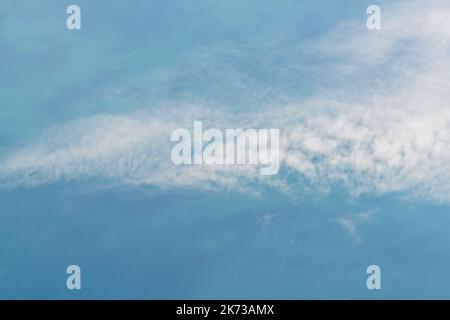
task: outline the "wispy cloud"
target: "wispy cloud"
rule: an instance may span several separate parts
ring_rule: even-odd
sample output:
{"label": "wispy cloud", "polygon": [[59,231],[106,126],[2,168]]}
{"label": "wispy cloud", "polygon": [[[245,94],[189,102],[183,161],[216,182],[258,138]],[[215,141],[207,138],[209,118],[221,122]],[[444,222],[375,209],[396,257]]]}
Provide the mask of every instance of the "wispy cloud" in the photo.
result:
{"label": "wispy cloud", "polygon": [[271,213],[265,213],[263,214],[257,218],[258,223],[260,226],[262,230],[264,230],[271,226],[273,224],[273,220],[277,217],[277,214]]}
{"label": "wispy cloud", "polygon": [[[258,193],[262,186],[271,186],[294,193],[301,193],[308,189],[325,191],[335,186],[344,187],[353,195],[367,193],[376,194],[397,193],[413,198],[442,202],[450,202],[450,90],[448,86],[450,71],[450,6],[443,1],[412,2],[383,7],[383,30],[375,32],[366,31],[363,23],[348,22],[316,40],[294,45],[288,41],[280,41],[270,44],[248,43],[226,47],[204,48],[191,55],[184,72],[169,72],[160,81],[176,106],[167,108],[163,98],[156,108],[165,112],[154,113],[155,108],[123,115],[101,115],[52,128],[28,146],[4,155],[0,163],[0,183],[5,187],[32,186],[59,181],[77,181],[92,178],[105,178],[124,184],[147,184],[163,188],[186,187],[213,189],[221,188]],[[255,167],[174,166],[170,160],[170,131],[178,127],[191,127],[194,120],[202,120],[210,127],[281,128],[281,171],[277,177],[260,177]],[[313,83],[314,93],[307,98],[297,92],[309,80]],[[170,87],[181,83],[185,84],[185,94],[172,96]],[[245,112],[230,103],[248,102],[249,108]],[[351,233],[352,223],[341,221]],[[197,93],[202,98],[192,105]],[[265,52],[264,59],[256,52]]]}
{"label": "wispy cloud", "polygon": [[336,223],[349,235],[355,240],[359,242],[363,240],[363,237],[360,230],[360,226],[367,223],[371,220],[373,215],[378,211],[376,210],[369,210],[356,214],[343,216],[329,221]]}

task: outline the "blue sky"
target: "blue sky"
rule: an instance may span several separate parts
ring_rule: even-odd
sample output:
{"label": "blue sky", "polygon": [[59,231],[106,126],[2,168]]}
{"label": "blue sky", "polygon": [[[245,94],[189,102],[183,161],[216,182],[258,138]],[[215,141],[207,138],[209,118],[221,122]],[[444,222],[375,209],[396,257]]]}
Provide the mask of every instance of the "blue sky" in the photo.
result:
{"label": "blue sky", "polygon": [[[82,30],[68,31],[65,25],[67,2],[5,0],[0,6],[0,206],[0,298],[198,299],[217,298],[337,299],[448,298],[450,290],[448,245],[450,186],[450,119],[448,79],[450,60],[450,6],[443,1],[377,1],[382,10],[382,30],[370,32],[366,27],[366,10],[372,1],[206,1],[136,1],[132,4],[76,0],[82,11]],[[178,127],[192,128],[194,120],[201,120],[209,127],[280,128],[280,171],[276,176],[260,177],[253,168],[177,167],[170,161],[170,132]],[[82,291],[67,291],[65,268],[74,263],[82,268]],[[378,264],[382,271],[382,290],[366,289],[366,266]]]}

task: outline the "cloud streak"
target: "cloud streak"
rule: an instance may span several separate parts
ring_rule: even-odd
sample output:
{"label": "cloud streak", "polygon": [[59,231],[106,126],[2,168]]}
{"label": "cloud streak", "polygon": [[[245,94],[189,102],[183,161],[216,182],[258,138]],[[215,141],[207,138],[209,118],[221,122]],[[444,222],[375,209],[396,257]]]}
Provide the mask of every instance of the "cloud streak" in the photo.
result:
{"label": "cloud streak", "polygon": [[[439,202],[450,202],[450,92],[448,85],[450,72],[450,7],[442,1],[433,1],[426,4],[413,2],[383,8],[383,30],[374,33],[364,29],[364,24],[345,23],[316,40],[303,42],[299,45],[282,44],[278,41],[271,44],[246,44],[226,50],[222,48],[203,49],[191,55],[186,73],[172,72],[161,82],[166,88],[180,82],[188,84],[185,92],[203,92],[196,103],[190,103],[186,95],[179,95],[170,108],[161,100],[158,107],[121,115],[100,115],[48,129],[41,137],[27,146],[4,155],[0,161],[0,182],[3,187],[35,186],[60,181],[78,181],[93,178],[102,178],[129,185],[143,184],[164,188],[224,189],[258,193],[262,186],[299,194],[307,190],[326,191],[334,187],[345,188],[351,195],[397,193],[410,198]],[[199,166],[177,167],[170,162],[170,131],[180,127],[191,128],[194,120],[203,120],[207,126],[218,128],[280,128],[281,158],[279,175],[275,177],[260,177],[257,168],[249,166]],[[301,98],[297,90],[305,80],[303,70],[314,84],[314,94]],[[268,55],[250,68],[245,66],[261,48]],[[228,103],[239,100],[249,102],[249,108],[244,113]],[[190,75],[202,80],[196,86],[194,82],[182,82]],[[320,62],[309,64],[312,58]],[[273,61],[285,61],[281,66]],[[216,92],[228,92],[233,94],[225,95]],[[302,59],[295,59],[301,53]]]}
{"label": "cloud streak", "polygon": [[362,225],[369,222],[374,214],[378,212],[378,210],[369,210],[354,215],[350,215],[339,217],[335,219],[330,220],[330,222],[333,222],[339,225],[342,229],[344,231],[356,241],[360,243],[363,239],[361,234],[360,227]]}

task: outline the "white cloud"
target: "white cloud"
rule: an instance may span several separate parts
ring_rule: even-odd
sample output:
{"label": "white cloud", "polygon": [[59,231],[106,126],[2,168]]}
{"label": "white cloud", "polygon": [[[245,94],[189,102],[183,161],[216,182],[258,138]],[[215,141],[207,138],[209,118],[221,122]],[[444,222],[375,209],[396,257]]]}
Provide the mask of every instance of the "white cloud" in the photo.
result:
{"label": "white cloud", "polygon": [[349,235],[355,240],[359,242],[363,239],[360,229],[361,225],[369,222],[372,217],[378,210],[369,210],[357,214],[349,215],[330,220],[330,222],[333,222],[339,225],[342,229],[344,231]]}
{"label": "white cloud", "polygon": [[[344,187],[352,194],[371,193],[375,194],[396,193],[409,197],[441,202],[450,202],[450,26],[450,6],[443,1],[412,2],[383,7],[383,29],[377,32],[365,30],[365,24],[347,23],[317,40],[295,45],[266,44],[262,50],[267,57],[258,61],[257,71],[263,74],[262,78],[252,77],[251,72],[242,72],[243,61],[250,62],[261,48],[246,44],[221,53],[220,49],[192,55],[188,74],[204,77],[196,91],[207,90],[206,98],[195,106],[186,105],[187,97],[180,97],[175,107],[160,106],[165,113],[154,113],[154,109],[123,115],[102,115],[52,128],[29,146],[4,156],[0,163],[0,181],[3,186],[33,186],[62,180],[69,181],[93,178],[106,178],[124,184],[147,184],[163,188],[188,187],[212,189],[221,188],[258,193],[262,184],[301,194],[305,189],[326,190],[334,186]],[[254,167],[176,167],[170,161],[170,131],[179,127],[191,128],[194,120],[203,120],[207,126],[222,128],[281,128],[281,171],[278,177],[261,177]],[[334,85],[326,90],[317,90],[315,95],[307,99],[300,99],[290,84],[302,78],[297,73],[313,69],[312,74],[322,74],[322,83]],[[232,106],[221,107],[234,100],[261,101],[261,109],[249,108],[246,113]],[[327,62],[305,66],[295,59],[299,52]],[[165,77],[165,82],[177,83],[176,75]],[[196,92],[189,86],[195,86],[194,81],[189,83],[187,92]],[[222,95],[230,88],[230,96]],[[346,223],[348,230],[352,230],[351,224]],[[275,61],[288,61],[277,65]],[[273,84],[268,84],[271,75]]]}

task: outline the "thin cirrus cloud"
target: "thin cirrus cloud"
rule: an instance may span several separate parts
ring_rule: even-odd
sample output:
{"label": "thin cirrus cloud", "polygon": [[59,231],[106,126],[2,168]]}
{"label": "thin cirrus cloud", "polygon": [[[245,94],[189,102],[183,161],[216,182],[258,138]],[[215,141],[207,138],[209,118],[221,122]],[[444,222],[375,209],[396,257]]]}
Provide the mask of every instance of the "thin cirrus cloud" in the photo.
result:
{"label": "thin cirrus cloud", "polygon": [[[432,1],[424,5],[419,2],[412,2],[383,7],[383,30],[371,32],[360,22],[346,22],[313,41],[309,40],[299,44],[274,43],[233,45],[232,54],[217,48],[202,49],[201,54],[191,54],[188,68],[196,78],[203,74],[205,78],[199,91],[206,92],[206,99],[199,99],[194,103],[185,96],[177,97],[175,107],[167,108],[163,99],[158,102],[159,108],[145,109],[122,115],[103,114],[50,128],[41,136],[27,146],[5,154],[0,162],[0,182],[3,187],[31,187],[61,181],[80,181],[92,178],[103,178],[127,185],[148,185],[164,188],[228,189],[257,194],[263,185],[296,194],[309,190],[326,191],[336,186],[345,189],[352,195],[397,193],[409,198],[438,202],[450,202],[450,88],[448,84],[450,72],[450,7],[442,1]],[[280,128],[280,172],[277,176],[261,177],[258,168],[250,166],[174,166],[170,159],[170,131],[180,127],[192,129],[193,120],[203,120],[206,126],[221,128]],[[300,73],[306,70],[314,83],[314,93],[300,98],[291,82],[306,80]],[[256,102],[260,96],[260,107],[241,111],[228,103],[230,98],[222,95],[228,88],[235,100]],[[267,54],[250,72],[243,67],[242,59],[250,61],[259,48]],[[176,69],[160,84],[166,86],[181,80]],[[288,61],[275,71],[275,60]],[[307,56],[316,58],[313,64],[302,63]],[[187,92],[195,92],[195,84],[190,83]],[[221,66],[215,73],[210,65]],[[185,71],[181,76],[189,78]]]}
{"label": "thin cirrus cloud", "polygon": [[329,221],[335,223],[338,225],[351,237],[356,241],[361,242],[363,239],[360,229],[360,226],[369,222],[373,218],[371,217],[379,211],[375,209],[365,211],[357,214],[342,216]]}

